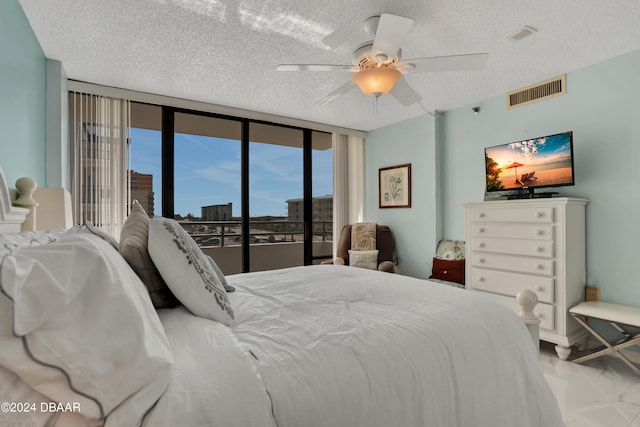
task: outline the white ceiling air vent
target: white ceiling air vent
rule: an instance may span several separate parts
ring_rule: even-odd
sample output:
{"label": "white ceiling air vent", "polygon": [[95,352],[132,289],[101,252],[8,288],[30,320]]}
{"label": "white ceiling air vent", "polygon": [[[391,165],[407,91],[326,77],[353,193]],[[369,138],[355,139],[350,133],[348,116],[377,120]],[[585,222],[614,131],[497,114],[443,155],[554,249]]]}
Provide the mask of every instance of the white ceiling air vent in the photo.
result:
{"label": "white ceiling air vent", "polygon": [[517,107],[561,95],[566,94],[566,75],[561,75],[561,76],[544,81],[507,93],[507,107],[508,109]]}
{"label": "white ceiling air vent", "polygon": [[517,41],[519,41],[539,31],[534,27],[527,25],[526,25],[517,31],[506,36],[505,37],[512,40]]}

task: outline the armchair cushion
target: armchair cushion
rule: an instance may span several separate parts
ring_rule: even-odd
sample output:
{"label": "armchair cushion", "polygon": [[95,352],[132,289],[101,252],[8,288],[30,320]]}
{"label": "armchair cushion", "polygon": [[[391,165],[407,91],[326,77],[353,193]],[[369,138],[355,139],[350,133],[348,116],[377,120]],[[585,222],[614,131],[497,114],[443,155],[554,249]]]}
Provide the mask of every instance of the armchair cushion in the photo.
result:
{"label": "armchair cushion", "polygon": [[363,251],[353,250],[349,250],[350,262],[350,266],[376,270],[378,267],[378,250],[369,250]]}
{"label": "armchair cushion", "polygon": [[[376,224],[376,249],[379,251],[378,256],[378,264],[384,261],[392,261],[394,256],[394,245],[392,232],[388,226],[384,225]],[[351,265],[349,254],[349,250],[351,249],[351,241],[352,225],[345,225],[341,231],[338,242],[338,246],[336,256],[343,259],[345,265]]]}

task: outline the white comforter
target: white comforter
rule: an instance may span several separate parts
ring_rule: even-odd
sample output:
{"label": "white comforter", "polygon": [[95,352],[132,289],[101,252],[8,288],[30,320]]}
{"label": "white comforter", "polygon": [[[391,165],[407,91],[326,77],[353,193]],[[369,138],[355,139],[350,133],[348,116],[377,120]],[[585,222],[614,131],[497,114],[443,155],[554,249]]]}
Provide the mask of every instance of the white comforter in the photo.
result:
{"label": "white comforter", "polygon": [[[228,276],[228,282],[238,290],[229,295],[236,314],[236,323],[232,328],[195,316],[182,307],[159,312],[175,360],[167,389],[145,419],[144,427],[359,427],[512,427],[554,427],[563,425],[558,406],[545,381],[529,334],[515,313],[471,292],[409,277],[348,267],[324,265]],[[5,400],[48,401],[30,389],[32,394],[23,394],[14,375],[0,367],[0,380],[7,381],[12,394],[5,394]],[[0,414],[0,425],[9,420],[27,425],[43,425],[33,416],[46,414]],[[92,424],[86,419],[73,426]]]}
{"label": "white comforter", "polygon": [[557,404],[543,377],[530,336],[519,318],[512,312],[474,293],[412,278],[350,267],[322,265],[231,276],[227,280],[238,290],[230,296],[236,315],[236,324],[232,329],[244,348],[253,355],[262,381],[271,399],[277,427],[355,426],[452,427],[541,426],[550,427],[563,425]]}

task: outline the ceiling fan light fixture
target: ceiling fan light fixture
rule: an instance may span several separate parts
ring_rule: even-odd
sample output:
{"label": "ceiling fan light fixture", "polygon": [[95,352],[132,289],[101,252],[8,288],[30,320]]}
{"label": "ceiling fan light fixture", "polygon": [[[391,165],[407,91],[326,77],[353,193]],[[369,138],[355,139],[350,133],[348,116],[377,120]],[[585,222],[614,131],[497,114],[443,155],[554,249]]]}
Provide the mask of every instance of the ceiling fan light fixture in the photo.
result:
{"label": "ceiling fan light fixture", "polygon": [[359,71],[352,76],[352,81],[360,88],[362,92],[369,96],[372,95],[378,96],[386,94],[390,91],[403,74],[395,68],[387,67],[376,67]]}

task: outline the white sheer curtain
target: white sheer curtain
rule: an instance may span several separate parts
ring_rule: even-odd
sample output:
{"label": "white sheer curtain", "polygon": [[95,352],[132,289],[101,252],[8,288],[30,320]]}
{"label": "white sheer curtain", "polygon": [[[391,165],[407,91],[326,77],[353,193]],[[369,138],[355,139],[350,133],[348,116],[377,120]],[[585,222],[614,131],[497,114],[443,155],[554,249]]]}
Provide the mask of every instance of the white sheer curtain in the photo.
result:
{"label": "white sheer curtain", "polygon": [[70,92],[70,135],[72,151],[72,173],[71,182],[74,217],[74,222],[81,224],[88,220],[117,237],[126,218],[129,196],[128,168],[129,152],[130,102],[124,99],[118,99],[78,92]]}
{"label": "white sheer curtain", "polygon": [[344,225],[361,222],[363,218],[364,188],[364,139],[360,137],[334,133],[332,142],[333,146],[334,176],[333,228],[334,232],[333,249],[334,258],[337,251],[339,234]]}

